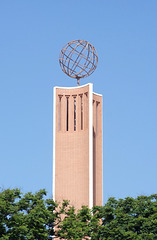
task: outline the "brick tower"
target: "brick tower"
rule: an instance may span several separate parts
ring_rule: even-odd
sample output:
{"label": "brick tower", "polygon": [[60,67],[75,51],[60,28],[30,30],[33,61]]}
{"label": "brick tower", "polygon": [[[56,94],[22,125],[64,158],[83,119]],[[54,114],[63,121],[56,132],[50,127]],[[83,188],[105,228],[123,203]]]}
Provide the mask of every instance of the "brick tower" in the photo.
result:
{"label": "brick tower", "polygon": [[63,199],[70,200],[70,204],[74,205],[78,210],[83,205],[87,205],[90,209],[95,205],[102,205],[103,201],[103,195],[102,152],[102,95],[93,92],[93,84],[89,83],[89,84],[81,86],[69,88],[59,87],[54,87],[53,114],[53,199],[58,202],[62,202]]}

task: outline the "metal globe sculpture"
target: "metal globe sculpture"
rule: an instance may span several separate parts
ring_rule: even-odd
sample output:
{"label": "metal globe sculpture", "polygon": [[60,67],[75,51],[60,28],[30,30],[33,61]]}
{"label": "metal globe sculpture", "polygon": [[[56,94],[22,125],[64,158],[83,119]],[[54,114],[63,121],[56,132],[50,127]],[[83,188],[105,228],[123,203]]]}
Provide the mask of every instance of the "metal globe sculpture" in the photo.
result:
{"label": "metal globe sculpture", "polygon": [[69,76],[77,79],[77,85],[79,85],[79,79],[82,78],[86,77],[92,74],[96,68],[98,63],[98,58],[96,50],[89,42],[82,40],[73,40],[65,45],[60,52],[59,61],[62,71]]}

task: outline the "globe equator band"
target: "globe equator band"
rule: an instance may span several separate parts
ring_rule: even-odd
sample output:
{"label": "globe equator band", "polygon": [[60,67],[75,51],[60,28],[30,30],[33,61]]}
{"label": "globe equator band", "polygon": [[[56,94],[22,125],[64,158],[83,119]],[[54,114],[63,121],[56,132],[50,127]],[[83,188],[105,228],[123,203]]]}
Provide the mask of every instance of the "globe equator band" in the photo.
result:
{"label": "globe equator band", "polygon": [[[84,67],[83,66],[85,65],[80,64],[80,66]],[[87,66],[86,68],[91,69],[91,68]],[[72,60],[70,58],[70,62],[71,61],[74,61]],[[69,60],[63,60],[65,61],[69,61]],[[91,63],[93,66],[95,65]],[[64,64],[63,61],[62,64]]]}
{"label": "globe equator band", "polygon": [[[69,69],[68,65],[67,67],[62,61],[61,65],[62,64],[67,68]],[[89,73],[91,69],[91,68],[87,66],[86,68],[89,69]],[[81,67],[83,68],[83,65],[81,63],[80,66]],[[95,65],[94,68],[95,70]],[[85,71],[87,72],[86,69]],[[78,67],[79,67],[79,66],[78,65]]]}
{"label": "globe equator band", "polygon": [[[64,59],[64,61],[69,61],[69,60],[74,62],[74,60],[72,59],[66,60],[68,59]],[[95,68],[95,66],[90,60],[89,63],[91,63]],[[79,65],[84,66],[82,64]],[[67,55],[65,54],[64,54],[65,56]],[[91,69],[90,67],[89,69]],[[60,57],[60,59],[61,59],[61,58]],[[88,67],[87,66],[87,68],[88,68]]]}

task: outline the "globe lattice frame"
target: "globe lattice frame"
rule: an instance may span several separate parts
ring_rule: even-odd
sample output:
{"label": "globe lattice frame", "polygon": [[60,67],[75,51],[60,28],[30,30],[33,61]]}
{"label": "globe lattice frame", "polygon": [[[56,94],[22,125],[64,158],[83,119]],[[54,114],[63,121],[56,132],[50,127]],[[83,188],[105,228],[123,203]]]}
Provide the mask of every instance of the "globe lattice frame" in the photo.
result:
{"label": "globe lattice frame", "polygon": [[79,85],[79,79],[82,78],[86,77],[92,74],[95,70],[97,66],[98,62],[98,56],[96,50],[89,42],[82,40],[73,40],[66,44],[61,50],[59,57],[59,61],[62,71],[69,76],[73,78],[77,79],[77,85]]}

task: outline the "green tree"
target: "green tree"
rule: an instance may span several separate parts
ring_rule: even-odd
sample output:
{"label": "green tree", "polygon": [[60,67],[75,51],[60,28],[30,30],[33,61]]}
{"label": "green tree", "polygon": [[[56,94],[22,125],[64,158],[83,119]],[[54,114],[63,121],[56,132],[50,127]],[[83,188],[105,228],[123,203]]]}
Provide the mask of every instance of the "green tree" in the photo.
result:
{"label": "green tree", "polygon": [[142,239],[140,240],[149,239],[157,239],[157,193],[148,197],[146,196],[140,196],[135,199],[129,197],[122,199],[117,200],[113,198],[110,198],[103,208],[102,211],[102,216],[101,238],[110,240],[111,239]]}
{"label": "green tree", "polygon": [[117,200],[114,198],[109,198],[107,202],[104,206],[94,206],[91,210],[86,206],[84,206],[78,211],[65,200],[61,204],[56,203],[51,199],[44,200],[46,193],[45,189],[33,194],[30,192],[23,195],[18,188],[12,190],[8,189],[0,192],[0,240],[44,240],[51,239],[52,236],[61,239],[69,239],[82,240],[80,239],[105,240],[153,240],[157,239],[157,194],[149,196],[140,196],[134,199],[129,197]]}
{"label": "green tree", "polygon": [[43,240],[48,239],[48,236],[54,235],[54,225],[57,218],[57,213],[54,211],[57,206],[52,199],[45,200],[43,199],[46,194],[46,190],[41,190],[35,194],[29,193],[22,195],[19,189],[14,189],[12,190],[8,189],[0,192],[0,239],[3,240],[15,240],[13,239],[19,240],[32,239],[30,240],[36,239]]}
{"label": "green tree", "polygon": [[67,207],[64,212],[64,217],[63,219],[58,226],[58,231],[56,231],[56,236],[60,238],[61,239],[77,239],[75,240],[82,239],[89,239],[89,235],[90,229],[89,222],[91,219],[91,212],[88,207],[84,206],[77,212],[73,206],[67,206]]}
{"label": "green tree", "polygon": [[59,225],[59,229],[56,233],[60,239],[87,239],[98,240],[102,239],[107,240],[132,240],[136,239],[143,240],[151,240],[157,239],[157,193],[148,197],[146,196],[140,196],[135,199],[129,197],[122,199],[117,200],[114,198],[109,198],[108,202],[102,207],[96,206],[91,210],[84,206],[79,211],[75,211],[74,207],[70,207],[64,212],[65,216],[63,220]]}

